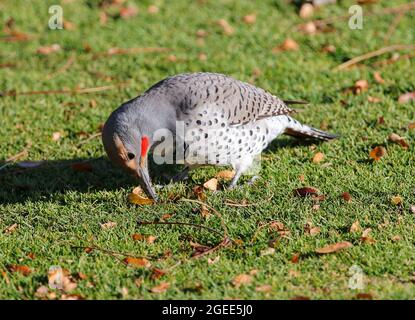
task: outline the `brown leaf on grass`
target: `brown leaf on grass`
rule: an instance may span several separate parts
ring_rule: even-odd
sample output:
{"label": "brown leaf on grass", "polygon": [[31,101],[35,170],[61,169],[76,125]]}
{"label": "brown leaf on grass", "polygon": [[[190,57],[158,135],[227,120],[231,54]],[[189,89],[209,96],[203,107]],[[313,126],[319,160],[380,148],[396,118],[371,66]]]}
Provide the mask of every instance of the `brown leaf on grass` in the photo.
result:
{"label": "brown leaf on grass", "polygon": [[243,22],[246,24],[251,25],[255,24],[256,20],[256,14],[254,13],[246,15],[243,18]]}
{"label": "brown leaf on grass", "polygon": [[156,236],[150,235],[146,238],[147,243],[152,244],[154,243],[157,238]]}
{"label": "brown leaf on grass", "polygon": [[73,291],[77,286],[77,283],[76,283],[68,270],[60,268],[53,268],[51,267],[48,272],[48,281],[49,287],[59,289],[65,292],[65,293]]}
{"label": "brown leaf on grass", "polygon": [[112,221],[108,221],[108,222],[100,224],[101,228],[105,230],[113,228],[117,225],[117,223]]}
{"label": "brown leaf on grass", "polygon": [[410,211],[415,214],[415,205],[413,205],[410,207]]}
{"label": "brown leaf on grass", "polygon": [[13,233],[14,232],[15,232],[18,226],[18,224],[16,223],[13,224],[5,228],[4,233],[9,234]]}
{"label": "brown leaf on grass", "polygon": [[215,264],[220,260],[220,256],[216,256],[216,257],[212,259],[210,258],[209,257],[207,261],[209,265]]}
{"label": "brown leaf on grass", "polygon": [[170,214],[163,214],[161,218],[162,220],[166,220],[170,219],[172,215]]}
{"label": "brown leaf on grass", "polygon": [[49,55],[49,54],[57,52],[61,50],[61,49],[60,45],[56,44],[54,44],[50,46],[46,46],[38,48],[36,52],[39,54],[44,55]]}
{"label": "brown leaf on grass", "polygon": [[108,21],[108,14],[104,11],[100,11],[99,14],[99,21],[101,25],[106,25]]}
{"label": "brown leaf on grass", "polygon": [[409,123],[407,127],[408,127],[409,130],[415,130],[415,123]]}
{"label": "brown leaf on grass", "polygon": [[355,94],[359,94],[367,90],[369,86],[369,85],[367,80],[362,79],[357,81],[356,81],[353,87],[353,93]]}
{"label": "brown leaf on grass", "polygon": [[72,22],[65,20],[63,22],[63,28],[66,30],[71,31],[69,30],[74,30],[75,28],[75,24]]}
{"label": "brown leaf on grass", "polygon": [[319,190],[315,188],[311,187],[301,187],[303,188],[298,188],[294,190],[294,194],[297,196],[303,197],[316,195],[316,197],[319,193]]}
{"label": "brown leaf on grass", "polygon": [[205,195],[203,186],[198,185],[194,187],[193,186],[192,191],[193,193],[199,201],[204,202],[206,199],[206,195]]}
{"label": "brown leaf on grass", "polygon": [[200,212],[203,218],[208,218],[212,215],[211,214],[208,208],[204,205],[203,204],[200,208]]}
{"label": "brown leaf on grass", "polygon": [[8,266],[8,270],[13,273],[20,273],[24,275],[24,276],[28,276],[32,271],[27,265],[19,265],[13,264]]}
{"label": "brown leaf on grass", "polygon": [[300,26],[299,25],[299,30],[305,33],[305,34],[312,35],[316,34],[319,30],[317,26],[313,21],[310,21],[306,23]]}
{"label": "brown leaf on grass", "polygon": [[77,275],[80,280],[85,280],[89,277],[87,275],[81,272],[78,272]]}
{"label": "brown leaf on grass", "polygon": [[401,196],[397,195],[398,196],[392,196],[391,199],[391,203],[395,205],[401,205],[403,202],[403,198]]}
{"label": "brown leaf on grass", "polygon": [[133,17],[137,15],[139,12],[138,8],[134,6],[130,6],[126,7],[123,7],[121,8],[119,13],[121,18],[124,19],[128,19]]}
{"label": "brown leaf on grass", "polygon": [[337,252],[344,249],[348,248],[352,246],[352,243],[351,243],[347,241],[342,241],[344,242],[341,242],[325,246],[326,247],[318,248],[315,251],[315,252],[321,254],[327,254]]}
{"label": "brown leaf on grass", "polygon": [[304,227],[305,233],[312,236],[316,235],[320,233],[321,229],[320,227],[314,227],[312,222],[310,221],[306,223]]}
{"label": "brown leaf on grass", "polygon": [[328,44],[328,45],[323,46],[321,49],[322,52],[331,53],[337,52],[336,51],[336,47],[333,45]]}
{"label": "brown leaf on grass", "polygon": [[230,180],[234,177],[235,173],[235,171],[233,170],[224,170],[219,172],[214,176],[218,179],[229,180]]}
{"label": "brown leaf on grass", "polygon": [[369,155],[372,159],[376,161],[380,160],[383,156],[385,156],[387,152],[385,148],[382,146],[378,146],[376,147],[370,151]]}
{"label": "brown leaf on grass", "polygon": [[232,35],[234,32],[234,28],[224,19],[219,19],[217,22],[218,25],[222,28],[222,32],[226,35]]}
{"label": "brown leaf on grass", "polygon": [[298,295],[299,296],[294,296],[294,297],[290,299],[292,300],[311,300],[310,297]]}
{"label": "brown leaf on grass", "polygon": [[156,237],[152,235],[147,236],[140,234],[135,233],[135,234],[132,235],[132,239],[135,241],[145,241],[150,244],[153,244],[157,238],[158,237]]}
{"label": "brown leaf on grass", "polygon": [[210,250],[211,248],[211,247],[203,245],[200,244],[196,242],[190,241],[190,244],[194,251],[193,251],[191,255],[192,257],[196,257]]}
{"label": "brown leaf on grass", "polygon": [[62,300],[85,300],[85,299],[82,295],[78,294],[62,294],[61,298],[59,299]]}
{"label": "brown leaf on grass", "polygon": [[152,271],[152,273],[150,277],[150,279],[155,280],[161,278],[164,274],[165,276],[166,272],[160,269],[156,268],[155,267]]}
{"label": "brown leaf on grass", "polygon": [[309,230],[309,234],[312,236],[316,235],[320,233],[321,229],[320,227],[314,227]]}
{"label": "brown leaf on grass", "polygon": [[150,5],[147,10],[148,13],[151,14],[157,14],[159,12],[159,8],[155,5]]}
{"label": "brown leaf on grass", "polygon": [[360,224],[358,220],[356,220],[351,226],[349,230],[352,233],[356,233],[360,231],[361,229],[361,228]]}
{"label": "brown leaf on grass", "polygon": [[385,120],[383,116],[379,116],[381,117],[378,117],[377,122],[378,125],[382,125],[385,124]]}
{"label": "brown leaf on grass", "polygon": [[312,161],[312,162],[317,164],[321,162],[325,157],[324,153],[320,152],[318,152],[313,156]]}
{"label": "brown leaf on grass", "polygon": [[314,8],[312,4],[308,3],[303,3],[299,11],[299,16],[303,19],[307,19],[312,17],[314,13]]}
{"label": "brown leaf on grass", "polygon": [[252,276],[248,274],[239,274],[234,278],[232,282],[235,287],[238,288],[243,285],[246,285],[251,283],[252,281]]}
{"label": "brown leaf on grass", "polygon": [[60,140],[62,136],[61,132],[54,132],[52,135],[52,141],[56,141]]}
{"label": "brown leaf on grass", "polygon": [[398,102],[402,104],[407,103],[413,100],[415,100],[415,90],[414,92],[410,92],[400,95],[398,99]]}
{"label": "brown leaf on grass", "polygon": [[40,286],[36,291],[34,295],[36,295],[34,296],[41,299],[43,298],[47,298],[48,296],[49,291],[48,287],[44,286]]}
{"label": "brown leaf on grass", "polygon": [[93,170],[93,168],[91,164],[86,162],[78,162],[80,163],[75,163],[71,165],[71,167],[74,171],[81,172],[92,172]]}
{"label": "brown leaf on grass", "polygon": [[133,204],[140,205],[147,205],[154,204],[154,200],[149,198],[145,195],[143,191],[140,187],[137,187],[132,190],[132,191],[128,196],[128,201]]}
{"label": "brown leaf on grass", "polygon": [[128,264],[126,265],[131,265],[136,267],[147,268],[151,267],[151,264],[147,259],[143,258],[127,257],[123,259],[124,263]]}
{"label": "brown leaf on grass", "polygon": [[211,191],[216,191],[218,187],[218,180],[215,178],[213,178],[209,180],[203,184],[203,187]]}
{"label": "brown leaf on grass", "polygon": [[395,242],[400,241],[401,240],[401,236],[397,235],[396,235],[392,237],[391,236],[391,240]]}
{"label": "brown leaf on grass", "polygon": [[299,262],[300,254],[298,253],[294,253],[296,254],[293,254],[291,258],[291,262],[295,264]]}
{"label": "brown leaf on grass", "polygon": [[343,199],[345,201],[349,203],[351,202],[352,198],[349,192],[343,192],[341,196]]}
{"label": "brown leaf on grass", "polygon": [[372,300],[373,298],[372,294],[368,293],[359,293],[356,295],[356,299],[363,300]]}
{"label": "brown leaf on grass", "polygon": [[261,285],[256,287],[255,290],[255,291],[264,293],[271,292],[272,290],[272,286],[270,285],[264,284],[266,285]]}
{"label": "brown leaf on grass", "polygon": [[388,137],[388,139],[392,142],[399,144],[402,148],[407,149],[409,148],[409,144],[404,140],[406,139],[402,137],[395,133],[391,133]]}
{"label": "brown leaf on grass", "polygon": [[27,255],[27,256],[30,260],[34,260],[36,257],[35,253],[31,252],[30,251]]}
{"label": "brown leaf on grass", "polygon": [[262,256],[273,255],[275,252],[275,248],[269,247],[263,250],[261,250],[260,255]]}
{"label": "brown leaf on grass", "polygon": [[272,53],[277,53],[283,51],[295,51],[299,50],[299,46],[297,42],[294,40],[290,38],[287,38],[287,39],[283,41],[283,43],[277,46],[272,49]]}
{"label": "brown leaf on grass", "polygon": [[152,288],[151,291],[153,293],[162,293],[166,291],[170,287],[170,283],[166,282],[161,282],[160,284]]}
{"label": "brown leaf on grass", "polygon": [[362,233],[361,237],[361,241],[368,244],[371,244],[376,242],[373,238],[369,236],[369,233],[373,230],[370,228],[365,229]]}
{"label": "brown leaf on grass", "polygon": [[2,270],[1,273],[2,276],[7,285],[11,284],[10,283],[10,280],[7,274],[7,272]]}
{"label": "brown leaf on grass", "polygon": [[367,98],[368,102],[373,103],[378,103],[382,101],[381,99],[376,97],[368,96]]}
{"label": "brown leaf on grass", "polygon": [[380,84],[384,84],[385,82],[385,81],[381,76],[380,72],[376,71],[373,74],[375,81]]}

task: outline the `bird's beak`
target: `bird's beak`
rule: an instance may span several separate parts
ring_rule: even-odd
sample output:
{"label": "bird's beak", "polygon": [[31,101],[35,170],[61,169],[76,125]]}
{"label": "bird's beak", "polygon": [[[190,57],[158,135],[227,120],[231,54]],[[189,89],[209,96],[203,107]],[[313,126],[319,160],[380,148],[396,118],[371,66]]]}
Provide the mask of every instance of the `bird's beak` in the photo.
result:
{"label": "bird's beak", "polygon": [[158,197],[155,191],[152,186],[151,181],[151,180],[148,169],[147,161],[148,160],[143,157],[140,159],[140,163],[138,169],[138,173],[139,179],[141,186],[148,196],[154,200],[156,202],[158,201]]}

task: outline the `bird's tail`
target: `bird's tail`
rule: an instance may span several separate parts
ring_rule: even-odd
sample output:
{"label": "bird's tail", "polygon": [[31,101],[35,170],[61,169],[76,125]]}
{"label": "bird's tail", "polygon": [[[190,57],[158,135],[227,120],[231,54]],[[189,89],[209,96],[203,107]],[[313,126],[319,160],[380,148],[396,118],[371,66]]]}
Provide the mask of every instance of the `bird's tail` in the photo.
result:
{"label": "bird's tail", "polygon": [[333,139],[338,138],[338,135],[333,134],[302,124],[296,120],[288,116],[287,115],[288,120],[286,128],[284,133],[291,136],[299,138],[310,138],[324,141],[328,141]]}

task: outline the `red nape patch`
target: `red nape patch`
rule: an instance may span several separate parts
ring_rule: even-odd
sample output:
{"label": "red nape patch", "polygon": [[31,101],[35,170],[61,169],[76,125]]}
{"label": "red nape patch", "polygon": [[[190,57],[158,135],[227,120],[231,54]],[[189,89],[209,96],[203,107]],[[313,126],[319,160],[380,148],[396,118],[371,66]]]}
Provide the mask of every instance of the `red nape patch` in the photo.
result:
{"label": "red nape patch", "polygon": [[147,136],[143,136],[141,140],[141,157],[145,157],[147,153],[149,146],[149,138]]}

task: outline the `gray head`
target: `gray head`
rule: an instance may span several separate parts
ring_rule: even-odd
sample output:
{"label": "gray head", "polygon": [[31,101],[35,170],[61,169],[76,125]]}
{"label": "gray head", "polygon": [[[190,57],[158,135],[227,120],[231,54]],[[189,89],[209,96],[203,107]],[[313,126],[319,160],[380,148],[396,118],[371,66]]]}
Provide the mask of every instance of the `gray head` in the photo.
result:
{"label": "gray head", "polygon": [[144,121],[141,121],[139,112],[137,112],[137,108],[132,108],[131,102],[127,102],[112,113],[106,122],[103,129],[102,134],[103,145],[108,156],[112,162],[120,166],[130,174],[138,179],[141,186],[148,196],[157,201],[157,196],[151,184],[148,168],[148,161],[147,161],[149,150],[152,144],[151,137],[146,126],[139,125]]}

